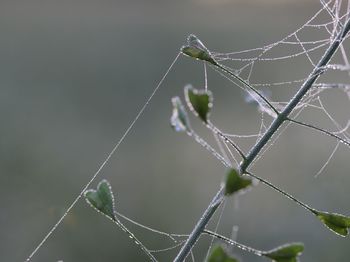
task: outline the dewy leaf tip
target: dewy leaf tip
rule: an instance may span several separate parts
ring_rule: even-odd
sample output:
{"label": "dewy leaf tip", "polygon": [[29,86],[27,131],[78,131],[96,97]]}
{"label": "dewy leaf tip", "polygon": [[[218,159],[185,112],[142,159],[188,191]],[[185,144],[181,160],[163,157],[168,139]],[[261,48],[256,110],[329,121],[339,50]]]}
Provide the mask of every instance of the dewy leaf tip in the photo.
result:
{"label": "dewy leaf tip", "polygon": [[111,219],[115,221],[116,220],[115,213],[114,198],[111,186],[107,180],[102,180],[98,185],[96,190],[94,189],[90,189],[84,192],[84,196],[87,202],[95,209],[99,212]]}
{"label": "dewy leaf tip", "polygon": [[194,89],[191,85],[187,85],[184,89],[185,95],[185,99],[188,106],[195,115],[200,118],[203,122],[207,124],[208,123],[210,111],[212,107],[213,103],[213,98],[212,93],[208,90],[200,90]]}
{"label": "dewy leaf tip", "polygon": [[182,46],[181,51],[184,54],[190,57],[200,60],[206,61],[214,65],[218,64],[215,60],[210,52],[206,47],[195,35],[192,34],[188,36],[187,41],[187,45]]}
{"label": "dewy leaf tip", "polygon": [[276,262],[297,262],[298,260],[298,256],[300,256],[304,250],[304,244],[302,243],[290,243],[278,247],[269,251],[263,252],[263,254],[262,255],[271,259]]}
{"label": "dewy leaf tip", "polygon": [[350,227],[350,217],[341,214],[324,212],[319,211],[315,211],[316,215],[325,226],[338,235],[339,235],[344,237],[348,235],[348,231]]}
{"label": "dewy leaf tip", "polygon": [[192,131],[190,124],[187,113],[179,97],[173,97],[171,101],[172,101],[173,109],[172,115],[170,121],[171,125],[175,131],[180,132],[186,132],[191,135]]}

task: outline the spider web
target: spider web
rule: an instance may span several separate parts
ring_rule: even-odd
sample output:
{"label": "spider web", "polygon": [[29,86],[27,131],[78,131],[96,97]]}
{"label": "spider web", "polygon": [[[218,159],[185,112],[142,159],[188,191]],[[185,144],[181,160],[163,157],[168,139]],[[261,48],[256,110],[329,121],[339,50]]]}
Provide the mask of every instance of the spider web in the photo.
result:
{"label": "spider web", "polygon": [[[345,21],[349,18],[350,6],[350,1],[332,0],[327,2],[320,0],[321,8],[303,25],[292,33],[278,41],[258,48],[223,53],[211,51],[213,57],[252,86],[256,88],[267,97],[273,106],[280,112],[290,100],[286,98],[272,100],[270,96],[274,95],[281,89],[287,89],[290,94],[294,94],[307,77],[304,72],[289,72],[286,76],[275,74],[276,79],[270,78],[270,82],[260,82],[258,76],[269,68],[275,69],[288,63],[306,64],[310,71],[315,67],[320,57],[341,30]],[[240,156],[236,148],[232,146],[232,140],[240,147],[240,143],[249,140],[252,146],[260,139],[276,116],[266,103],[248,89],[213,66],[208,67],[204,62],[204,87],[208,90],[208,70],[213,70],[229,81],[234,91],[238,87],[245,92],[246,102],[256,106],[260,121],[259,128],[248,134],[240,134],[230,131],[222,131],[214,124],[208,126],[214,137],[215,145],[211,145],[197,133],[193,133],[193,138],[223,164],[227,167],[238,167]],[[343,92],[350,100],[350,83],[317,82],[296,107],[292,113],[293,120],[298,118],[304,111],[314,110],[324,115],[329,120],[332,130],[328,132],[340,137],[345,141],[350,141],[349,129],[350,125],[350,118],[341,124],[329,111],[324,100],[323,94],[329,91],[336,90]],[[150,96],[128,128],[101,165],[58,221],[49,231],[25,261],[30,261],[56,229],[80,199],[83,194],[98,176],[104,167],[110,160],[151,101],[178,59],[181,53],[178,54]],[[128,223],[135,225],[161,237],[167,238],[171,243],[168,247],[159,249],[152,249],[135,242],[143,249],[155,256],[160,253],[169,251],[180,247],[188,235],[164,232],[139,223],[125,215],[117,213],[118,217]],[[346,49],[342,43],[339,49],[338,56],[333,59],[333,63],[323,69],[329,75],[335,72],[350,76],[350,65]],[[343,141],[330,137],[334,142],[334,147],[330,149],[329,155],[314,176],[318,177],[332,160]],[[252,164],[253,165],[262,158],[275,143],[288,126],[296,123],[287,123],[261,152]],[[225,214],[223,206],[214,227],[214,234],[219,230],[221,217]],[[237,237],[238,227],[234,225],[231,239],[235,240]],[[241,249],[245,249],[259,255],[259,251],[238,245]],[[214,241],[214,235],[212,235],[208,252],[205,257],[208,258],[209,251]],[[131,238],[135,238],[131,232],[123,229]],[[191,261],[196,261],[195,255],[191,252]],[[232,241],[227,244],[234,245]]]}
{"label": "spider web", "polygon": [[[349,17],[349,9],[345,9],[342,14],[342,1],[330,1],[326,3],[321,0],[322,8],[303,25],[295,31],[279,41],[262,47],[226,53],[212,52],[212,54],[217,61],[224,62],[227,68],[234,72],[252,86],[260,89],[267,97],[282,88],[287,89],[292,95],[298,90],[301,84],[306,80],[307,76],[297,75],[289,81],[273,81],[265,83],[255,82],[254,76],[269,68],[277,68],[288,60],[288,63],[295,63],[302,62],[310,65],[310,72],[315,66],[320,56],[334,39],[336,35],[342,28],[344,21]],[[305,109],[312,108],[318,110],[328,118],[333,126],[334,130],[332,133],[342,136],[345,140],[349,140],[349,119],[342,125],[329,113],[327,108],[322,101],[322,96],[325,91],[331,89],[337,89],[343,92],[349,97],[349,84],[345,83],[338,83],[318,82],[306,95],[293,112],[293,118],[298,117]],[[233,139],[237,142],[241,139],[247,139],[256,138],[252,145],[264,134],[271,121],[275,116],[271,109],[258,97],[249,90],[212,66],[214,70],[233,83],[233,88],[239,87],[246,92],[246,101],[252,103],[256,104],[261,114],[261,122],[259,130],[248,135],[229,132],[224,132],[224,135]],[[329,64],[324,70],[341,72],[349,76],[350,74],[349,60],[343,44],[340,45],[341,56],[336,59],[339,63]],[[237,154],[228,147],[222,146],[227,144],[222,137],[215,138],[217,142],[220,153],[219,159],[225,158],[227,162],[233,161],[238,168]],[[338,148],[341,142],[335,140],[335,146],[327,160],[316,175],[317,176],[323,171],[334,155]],[[276,141],[286,127],[285,127],[260,154],[254,162],[258,161]],[[284,101],[270,101],[275,108],[280,111],[285,107],[289,100]],[[311,40],[310,36],[314,35],[322,39]],[[287,77],[292,78],[293,72],[289,71]],[[329,75],[334,72],[328,72]],[[224,147],[228,153],[223,150]],[[227,156],[231,156],[229,160]]]}

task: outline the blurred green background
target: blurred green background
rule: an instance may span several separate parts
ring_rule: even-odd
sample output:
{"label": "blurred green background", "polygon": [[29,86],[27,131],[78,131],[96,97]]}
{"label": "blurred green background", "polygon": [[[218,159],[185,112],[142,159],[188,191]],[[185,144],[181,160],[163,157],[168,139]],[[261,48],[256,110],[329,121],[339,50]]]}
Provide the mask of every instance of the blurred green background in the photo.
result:
{"label": "blurred green background", "polygon": [[[94,173],[135,116],[175,56],[189,33],[196,33],[212,50],[231,51],[258,47],[278,40],[299,27],[321,7],[318,1],[260,1],[206,0],[178,1],[104,0],[38,1],[0,0],[0,112],[1,116],[0,157],[0,251],[1,261],[24,261],[77,195]],[[170,128],[171,96],[183,94],[183,86],[189,82],[200,88],[203,83],[203,64],[181,57],[147,109],[94,184],[104,177],[110,181],[116,195],[117,209],[122,213],[144,224],[172,233],[189,233],[215,192],[226,170],[206,151],[184,134],[177,134]],[[239,199],[239,206],[235,208],[235,199],[228,201],[219,229],[221,233],[230,236],[233,224],[239,226],[238,241],[260,249],[269,249],[289,241],[303,241],[307,247],[301,261],[350,261],[349,241],[332,234],[312,216],[299,207],[264,186],[260,185]],[[341,145],[332,161],[319,178],[313,178],[333,149],[335,141],[300,127],[291,127],[254,168],[259,174],[316,208],[343,213],[349,215],[349,150]],[[145,256],[128,238],[124,233],[89,207],[82,199],[31,261],[146,261]],[[214,92],[215,102],[212,117],[221,128],[233,133],[255,133],[259,126],[259,116],[253,106],[244,105],[242,94],[225,79],[209,71],[209,88]],[[311,68],[306,59],[297,63],[291,60],[282,67],[265,67],[254,75],[255,83],[306,77]],[[339,122],[345,125],[349,114],[348,100],[336,91],[326,98],[331,111]],[[163,238],[130,225],[130,229],[151,249],[167,248],[171,243]],[[208,245],[208,238],[204,236],[193,251],[197,261],[203,261]],[[234,248],[234,253],[244,261],[265,261]],[[287,100],[293,92],[283,89],[272,93],[274,98]],[[171,261],[177,252],[173,251],[158,255],[159,261]],[[205,132],[203,126],[191,118],[198,132]],[[322,119],[310,114],[315,123],[323,124]],[[336,81],[349,81],[342,75]]]}

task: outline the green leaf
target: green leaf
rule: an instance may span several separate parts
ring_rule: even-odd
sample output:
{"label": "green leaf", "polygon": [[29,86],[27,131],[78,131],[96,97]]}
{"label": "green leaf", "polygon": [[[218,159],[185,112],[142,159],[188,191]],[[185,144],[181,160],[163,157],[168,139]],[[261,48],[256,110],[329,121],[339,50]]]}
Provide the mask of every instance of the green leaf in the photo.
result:
{"label": "green leaf", "polygon": [[110,185],[108,181],[107,180],[103,180],[97,185],[97,190],[91,189],[84,192],[84,196],[87,202],[95,209],[114,221],[116,220],[115,214],[114,203],[114,198],[112,190]]}
{"label": "green leaf", "polygon": [[204,45],[195,35],[192,34],[188,36],[187,41],[187,45],[186,45],[181,48],[181,52],[186,55],[193,58],[200,60],[206,61],[214,65],[218,64],[213,57],[210,52]]}
{"label": "green leaf", "polygon": [[185,85],[185,98],[187,103],[189,107],[194,113],[199,118],[206,123],[208,123],[208,121],[210,110],[212,106],[213,97],[211,92],[207,90],[200,90],[194,89],[191,85],[187,85],[186,87]]}
{"label": "green leaf", "polygon": [[170,120],[171,124],[175,131],[179,132],[183,132],[185,131],[189,134],[193,133],[192,132],[188,118],[187,113],[179,97],[174,97],[172,98],[173,110],[172,115]]}
{"label": "green leaf", "polygon": [[316,216],[323,222],[325,226],[329,228],[330,230],[339,235],[344,237],[348,235],[348,230],[350,226],[350,217],[335,213],[331,213],[325,212],[315,211]]}
{"label": "green leaf", "polygon": [[276,262],[294,262],[298,261],[298,256],[300,256],[304,249],[304,245],[301,243],[290,243],[285,245],[284,245],[263,253],[263,255],[271,259]]}
{"label": "green leaf", "polygon": [[238,172],[234,169],[230,169],[227,174],[226,176],[225,185],[225,195],[231,195],[248,187],[252,185],[252,180],[248,178],[244,178],[238,174]]}
{"label": "green leaf", "polygon": [[238,262],[238,260],[228,255],[227,253],[222,246],[218,245],[212,249],[212,250],[210,254],[207,262]]}

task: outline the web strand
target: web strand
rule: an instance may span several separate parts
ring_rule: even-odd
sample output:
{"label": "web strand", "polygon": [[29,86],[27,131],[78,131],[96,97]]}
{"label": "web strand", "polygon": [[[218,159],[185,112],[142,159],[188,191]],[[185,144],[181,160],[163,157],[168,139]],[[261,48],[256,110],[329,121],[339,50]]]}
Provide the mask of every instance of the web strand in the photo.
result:
{"label": "web strand", "polygon": [[126,130],[125,132],[109,154],[89,181],[83,188],[78,195],[57,222],[50,230],[32,252],[25,261],[27,262],[31,260],[32,258],[57,228],[72,209],[83,195],[84,193],[100,173],[101,171],[108,162],[128,134],[142,114],[164,81],[166,77],[169,73],[180,55],[179,52],[169,67],[166,72],[157,85],[139,112]]}

